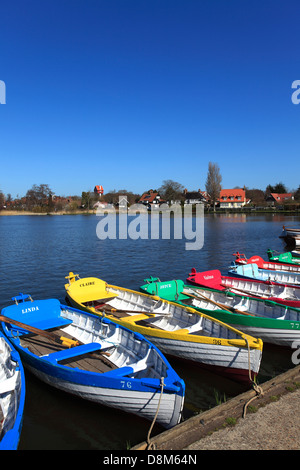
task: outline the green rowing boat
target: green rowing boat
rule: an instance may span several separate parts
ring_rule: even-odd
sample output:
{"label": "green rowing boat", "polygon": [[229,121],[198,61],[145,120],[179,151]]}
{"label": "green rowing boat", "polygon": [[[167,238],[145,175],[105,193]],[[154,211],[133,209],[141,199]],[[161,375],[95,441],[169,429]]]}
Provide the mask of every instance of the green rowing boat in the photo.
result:
{"label": "green rowing boat", "polygon": [[300,258],[298,257],[294,257],[291,252],[287,252],[278,254],[274,250],[268,249],[267,252],[268,257],[269,261],[276,261],[280,262],[284,264],[291,264],[300,265]]}
{"label": "green rowing boat", "polygon": [[185,284],[182,280],[174,280],[162,282],[157,278],[152,277],[144,280],[146,284],[140,287],[140,290],[145,293],[158,296],[164,299],[186,305],[207,314],[244,332],[255,337],[260,338],[265,342],[284,346],[293,347],[293,343],[300,340],[300,309],[289,307],[275,302],[229,292],[193,286]]}

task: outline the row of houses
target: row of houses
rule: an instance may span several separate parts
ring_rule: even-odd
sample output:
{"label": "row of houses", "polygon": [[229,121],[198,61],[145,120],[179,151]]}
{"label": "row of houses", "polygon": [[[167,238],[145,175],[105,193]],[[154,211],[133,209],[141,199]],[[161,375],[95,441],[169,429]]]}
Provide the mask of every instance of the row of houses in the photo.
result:
{"label": "row of houses", "polygon": [[[233,189],[221,189],[219,198],[216,205],[222,209],[232,209],[241,208],[247,205],[251,202],[251,199],[247,198],[245,189],[237,188]],[[183,200],[185,205],[190,204],[203,204],[209,206],[211,203],[211,199],[208,192],[199,190],[190,192],[185,188],[183,195]],[[139,202],[151,207],[158,207],[162,202],[166,202],[161,198],[159,194],[152,191],[148,193],[143,194]],[[294,200],[292,193],[281,194],[279,193],[270,193],[266,198],[267,204],[273,206],[277,204],[282,204],[289,200]],[[168,201],[172,204],[180,203],[182,201]]]}
{"label": "row of houses", "polygon": [[[203,204],[208,207],[211,205],[211,199],[209,195],[206,191],[189,191],[185,189],[182,194],[180,199],[168,201],[161,197],[158,191],[150,190],[142,195],[138,201],[138,204],[142,204],[150,210],[158,208],[163,204],[181,204],[188,205]],[[251,203],[251,199],[246,197],[246,190],[241,188],[233,189],[222,189],[217,202],[217,206],[221,209],[239,209]],[[64,197],[52,195],[52,211],[57,211],[68,208],[70,209],[77,209],[84,208],[80,197]],[[273,206],[278,206],[282,205],[288,201],[293,201],[294,197],[292,193],[270,193],[265,200],[266,204]],[[6,201],[2,208],[9,209],[24,209],[29,208],[26,196],[16,200]],[[100,208],[105,208],[111,205],[101,199],[103,192],[103,186],[95,186],[94,193],[100,198],[92,207],[95,209]],[[130,204],[126,194],[120,196],[117,205],[120,209],[126,209]],[[49,200],[46,200],[45,205],[49,204]]]}
{"label": "row of houses", "polygon": [[[158,192],[151,190],[143,194],[137,203],[145,205],[149,210],[152,209],[159,208],[162,204],[167,203],[171,205],[184,203],[184,205],[204,204],[206,206],[211,206],[211,199],[208,193],[199,189],[198,191],[189,191],[185,188],[181,199],[168,201],[164,200]],[[252,199],[246,198],[246,189],[237,188],[233,189],[222,189],[216,206],[223,209],[238,209],[250,204],[251,200]],[[284,194],[276,193],[271,193],[266,198],[266,203],[271,206],[282,204],[287,201],[295,199],[291,193]],[[119,208],[126,208],[129,206],[126,195],[120,197],[118,204]],[[100,201],[95,204],[95,207],[104,207],[108,204]]]}

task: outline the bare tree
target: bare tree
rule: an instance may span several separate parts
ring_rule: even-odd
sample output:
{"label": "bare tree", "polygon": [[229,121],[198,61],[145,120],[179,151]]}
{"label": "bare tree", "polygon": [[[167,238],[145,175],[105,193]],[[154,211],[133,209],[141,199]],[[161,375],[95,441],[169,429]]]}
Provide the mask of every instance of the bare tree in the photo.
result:
{"label": "bare tree", "polygon": [[0,210],[2,209],[5,203],[5,198],[3,193],[0,189]]}
{"label": "bare tree", "polygon": [[215,206],[218,199],[220,195],[222,178],[220,172],[219,166],[215,163],[209,162],[207,178],[205,187],[206,187],[207,194],[208,193],[213,204],[214,212],[215,210]]}
{"label": "bare tree", "polygon": [[172,180],[164,180],[162,185],[158,190],[158,191],[163,198],[167,201],[171,201],[180,200],[183,198],[183,194],[184,186],[179,183]]}
{"label": "bare tree", "polygon": [[34,184],[31,189],[27,191],[26,196],[26,206],[29,211],[35,209],[44,211],[48,210],[53,204],[52,200],[53,192],[47,184],[42,184],[38,185]]}

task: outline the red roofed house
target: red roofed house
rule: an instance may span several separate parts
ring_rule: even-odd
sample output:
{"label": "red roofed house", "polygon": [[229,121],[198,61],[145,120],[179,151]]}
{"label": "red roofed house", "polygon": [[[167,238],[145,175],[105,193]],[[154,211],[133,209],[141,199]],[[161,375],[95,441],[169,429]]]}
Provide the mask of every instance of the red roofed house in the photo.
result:
{"label": "red roofed house", "polygon": [[293,193],[270,193],[266,199],[267,202],[271,203],[271,205],[274,205],[276,203],[281,204],[288,200],[292,199],[293,201],[294,197],[292,194]]}
{"label": "red roofed house", "polygon": [[160,196],[157,192],[155,192],[152,190],[150,190],[149,193],[144,193],[138,202],[139,203],[144,205],[147,206],[148,209],[154,208],[158,208],[160,205],[161,204],[165,202]]}
{"label": "red roofed house", "polygon": [[94,193],[98,194],[99,196],[103,195],[104,191],[102,186],[100,185],[96,185],[94,189]]}
{"label": "red roofed house", "polygon": [[220,208],[240,208],[244,206],[251,201],[246,199],[246,193],[244,189],[224,189],[220,191]]}

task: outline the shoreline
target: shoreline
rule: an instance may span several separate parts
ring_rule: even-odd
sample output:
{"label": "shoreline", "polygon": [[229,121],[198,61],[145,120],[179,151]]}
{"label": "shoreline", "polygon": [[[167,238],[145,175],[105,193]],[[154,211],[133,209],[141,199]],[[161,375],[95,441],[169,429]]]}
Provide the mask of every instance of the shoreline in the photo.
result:
{"label": "shoreline", "polygon": [[[272,214],[289,215],[300,216],[300,212],[297,210],[270,209],[269,209],[251,210],[232,209],[228,210],[222,209],[215,212],[208,210],[204,210],[204,214],[207,215],[236,214],[245,215],[261,215]],[[0,210],[0,216],[51,216],[74,215],[97,215],[97,209],[91,209],[89,210],[63,211],[49,212],[38,212],[38,213],[26,211]],[[115,207],[114,212],[119,214],[119,209]],[[110,211],[106,209],[103,209],[103,213]],[[151,211],[148,213],[151,214]]]}
{"label": "shoreline", "polygon": [[3,210],[1,211],[0,212],[0,216],[51,216],[72,215],[85,215],[96,214],[96,210],[82,211],[74,211],[70,212],[64,211],[37,213],[28,211],[9,211]]}
{"label": "shoreline", "polygon": [[[253,388],[229,400],[206,411],[202,412],[151,438],[150,443],[145,441],[135,445],[130,450],[135,451],[148,450],[149,447],[157,451],[176,450],[186,450],[190,451],[205,450],[282,450],[299,449],[300,444],[299,425],[297,414],[299,407],[297,400],[300,394],[300,366],[298,365],[260,385],[261,392],[259,395]],[[252,402],[245,416],[243,414],[247,406]]]}

